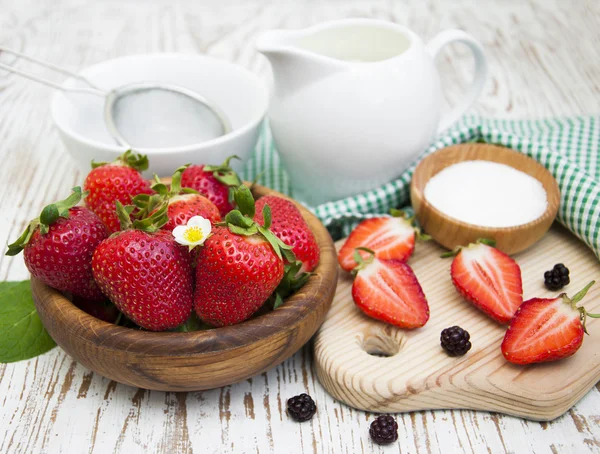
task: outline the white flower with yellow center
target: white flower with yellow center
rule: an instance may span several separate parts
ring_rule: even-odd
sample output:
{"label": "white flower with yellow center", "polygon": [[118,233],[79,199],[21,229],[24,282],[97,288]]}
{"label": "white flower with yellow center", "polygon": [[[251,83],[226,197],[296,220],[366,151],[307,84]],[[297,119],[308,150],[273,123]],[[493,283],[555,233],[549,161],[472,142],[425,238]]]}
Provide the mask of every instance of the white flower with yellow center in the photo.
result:
{"label": "white flower with yellow center", "polygon": [[210,234],[211,232],[211,222],[207,219],[201,216],[194,216],[188,220],[187,224],[175,227],[172,232],[176,242],[182,245],[189,246],[189,250],[191,250],[195,247],[203,244]]}

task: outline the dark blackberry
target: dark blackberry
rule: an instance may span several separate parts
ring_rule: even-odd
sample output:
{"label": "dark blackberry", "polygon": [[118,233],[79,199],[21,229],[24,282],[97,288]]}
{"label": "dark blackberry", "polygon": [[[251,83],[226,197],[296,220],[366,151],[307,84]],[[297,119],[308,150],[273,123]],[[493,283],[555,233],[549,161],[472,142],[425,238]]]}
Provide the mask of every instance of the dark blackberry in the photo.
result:
{"label": "dark blackberry", "polygon": [[392,416],[386,415],[380,415],[370,425],[369,433],[374,443],[381,445],[390,444],[398,439],[398,424]]}
{"label": "dark blackberry", "polygon": [[570,283],[569,273],[569,269],[565,267],[563,263],[559,263],[554,266],[552,270],[546,271],[544,274],[544,284],[546,288],[552,291],[557,291],[561,289],[566,285]]}
{"label": "dark blackberry", "polygon": [[462,356],[470,350],[471,346],[469,333],[458,326],[453,326],[442,330],[440,338],[442,348],[451,356]]}
{"label": "dark blackberry", "polygon": [[299,422],[303,422],[309,420],[313,417],[316,412],[316,407],[315,403],[311,397],[304,393],[297,396],[290,398],[287,402],[287,406],[288,414],[295,420]]}

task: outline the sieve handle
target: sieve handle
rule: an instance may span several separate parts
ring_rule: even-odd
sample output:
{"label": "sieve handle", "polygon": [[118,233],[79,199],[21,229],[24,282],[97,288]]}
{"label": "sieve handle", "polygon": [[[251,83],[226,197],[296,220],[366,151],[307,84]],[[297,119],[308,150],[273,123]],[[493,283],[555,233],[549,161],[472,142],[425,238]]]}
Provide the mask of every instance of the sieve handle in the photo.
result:
{"label": "sieve handle", "polygon": [[0,46],[0,53],[4,53],[11,54],[21,59],[29,61],[47,69],[72,77],[85,83],[89,87],[66,87],[47,79],[0,62],[0,69],[2,69],[29,79],[60,90],[65,92],[80,93],[85,93],[103,97],[107,93],[97,87],[87,79],[80,75],[45,61],[34,58],[17,51]]}

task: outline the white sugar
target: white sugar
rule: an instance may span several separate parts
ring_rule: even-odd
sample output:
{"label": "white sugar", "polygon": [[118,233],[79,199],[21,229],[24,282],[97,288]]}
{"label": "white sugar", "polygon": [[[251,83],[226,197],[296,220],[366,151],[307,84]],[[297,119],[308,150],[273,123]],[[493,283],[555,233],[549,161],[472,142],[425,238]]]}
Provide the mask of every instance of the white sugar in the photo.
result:
{"label": "white sugar", "polygon": [[424,195],[429,203],[444,214],[467,223],[487,227],[510,227],[525,224],[539,218],[545,211],[548,203],[546,193],[541,183],[536,179],[518,170],[506,165],[488,161],[479,160],[477,161],[465,161],[449,166],[432,177],[426,185]]}

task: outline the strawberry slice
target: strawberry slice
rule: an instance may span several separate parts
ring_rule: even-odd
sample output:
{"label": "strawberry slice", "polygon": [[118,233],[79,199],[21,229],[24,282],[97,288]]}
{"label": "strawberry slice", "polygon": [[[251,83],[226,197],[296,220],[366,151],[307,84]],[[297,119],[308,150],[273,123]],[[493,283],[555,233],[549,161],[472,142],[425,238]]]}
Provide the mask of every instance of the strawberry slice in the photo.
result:
{"label": "strawberry slice", "polygon": [[523,292],[520,266],[512,258],[491,246],[481,242],[477,242],[459,250],[451,266],[451,273],[452,281],[458,291],[469,301],[493,319],[501,323],[508,323],[523,300],[522,296]]}
{"label": "strawberry slice", "polygon": [[[377,259],[392,259],[406,261],[413,253],[418,232],[413,226],[410,218],[398,217],[402,213],[394,209],[395,217],[379,217],[363,220],[350,234],[338,254],[338,261],[343,270],[350,271],[358,265],[353,256],[356,248],[364,247],[374,251]],[[364,260],[367,256],[365,251],[359,252]]]}
{"label": "strawberry slice", "polygon": [[355,304],[368,316],[402,328],[410,329],[423,327],[429,318],[429,309],[427,301],[422,289],[413,271],[408,264],[400,260],[383,260],[374,257],[374,252],[362,247],[360,251],[366,254],[368,258],[356,257],[359,262],[352,288],[352,294]]}
{"label": "strawberry slice", "polygon": [[582,307],[577,307],[577,303],[583,298],[594,282],[594,280],[572,298],[568,298],[564,293],[553,299],[534,298],[524,302],[519,308],[511,321],[501,346],[502,352],[507,361],[517,364],[526,364],[553,361],[573,355],[580,347],[583,341],[586,317],[600,318],[600,314],[590,314]]}

